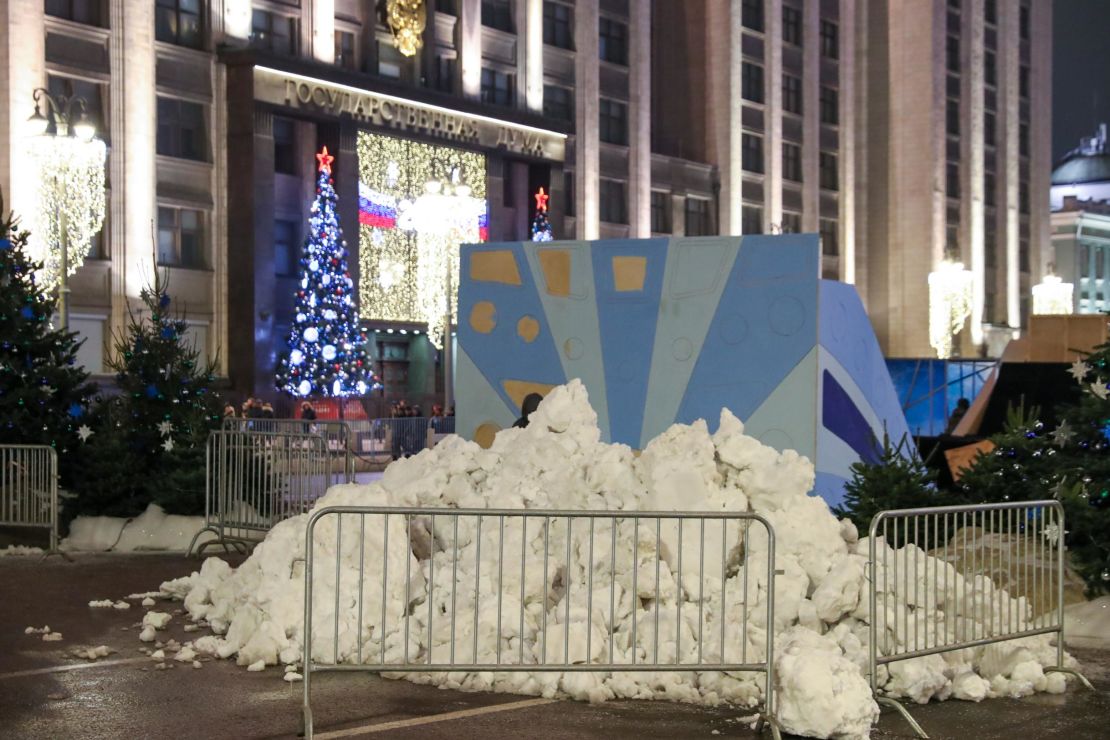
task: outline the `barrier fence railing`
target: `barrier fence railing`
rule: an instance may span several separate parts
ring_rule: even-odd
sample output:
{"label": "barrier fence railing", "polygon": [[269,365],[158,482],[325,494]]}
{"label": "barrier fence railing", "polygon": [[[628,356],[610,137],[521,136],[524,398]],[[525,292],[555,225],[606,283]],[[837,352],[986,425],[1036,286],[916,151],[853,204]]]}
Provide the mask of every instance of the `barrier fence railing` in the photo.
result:
{"label": "barrier fence railing", "polygon": [[1064,583],[1066,555],[1064,509],[1058,500],[880,511],[872,520],[869,533],[869,677],[873,694],[880,703],[893,707],[910,723],[918,737],[929,737],[900,702],[879,695],[878,667],[898,661],[1041,634],[1056,634],[1057,664],[1044,670],[1073,674],[1090,689],[1087,678],[1064,667]]}
{"label": "barrier fence railing", "polygon": [[263,432],[317,434],[325,440],[329,458],[342,466],[344,476],[347,482],[354,481],[354,446],[352,432],[350,423],[342,420],[313,420],[286,418],[279,419],[259,418],[226,417],[223,421],[223,429],[229,431],[250,431]]}
{"label": "barrier fence railing", "polygon": [[303,653],[303,735],[313,737],[312,689],[314,673],[326,671],[412,672],[754,672],[763,674],[764,705],[758,723],[781,735],[774,718],[773,665],[775,541],[773,527],[759,515],[748,513],[621,512],[363,507],[324,507],[312,514],[306,529]]}
{"label": "barrier fence railing", "polygon": [[[205,526],[190,542],[189,553],[194,555],[213,545],[232,546],[245,552],[251,544],[260,541],[272,527],[282,520],[307,512],[318,498],[343,475],[332,470],[326,440],[318,434],[224,430],[210,433],[206,450],[206,491]],[[205,531],[215,534],[215,539],[198,544]]]}
{"label": "barrier fence railing", "polygon": [[400,417],[362,420],[347,420],[352,432],[356,454],[368,457],[384,459],[395,459],[414,454],[434,445],[447,434],[453,434],[455,429],[455,417]]}
{"label": "barrier fence railing", "polygon": [[6,444],[0,446],[0,526],[39,528],[47,529],[49,533],[49,553],[58,552],[58,464],[55,449],[44,445],[22,445]]}

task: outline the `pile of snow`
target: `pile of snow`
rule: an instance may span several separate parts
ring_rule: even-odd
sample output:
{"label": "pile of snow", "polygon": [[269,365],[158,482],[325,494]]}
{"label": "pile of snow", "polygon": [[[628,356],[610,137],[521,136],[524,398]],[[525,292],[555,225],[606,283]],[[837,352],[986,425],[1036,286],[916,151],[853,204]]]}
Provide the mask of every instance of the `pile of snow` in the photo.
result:
{"label": "pile of snow", "polygon": [[[106,516],[76,517],[70,525],[69,534],[61,543],[61,549],[69,551],[125,552],[142,551],[186,551],[195,535],[204,528],[204,517],[194,516],[167,515],[162,508],[152,503],[141,515],[132,519]],[[202,543],[216,538],[212,532],[203,533],[197,543]]]}
{"label": "pile of snow", "polygon": [[[626,446],[603,443],[583,385],[576,380],[549,393],[526,428],[501,431],[489,451],[452,435],[430,450],[391,465],[376,484],[334,486],[317,505],[381,505],[429,507],[757,512],[771,521],[777,535],[775,599],[777,714],[787,732],[815,737],[865,738],[879,713],[864,676],[868,638],[865,563],[869,546],[850,523],[836,520],[822,499],[807,496],[814,482],[813,465],[792,451],[778,452],[743,433],[743,424],[726,410],[712,436],[704,422],[672,426],[637,456]],[[357,519],[343,523],[338,646],[331,640],[335,616],[336,517],[317,525],[316,578],[314,661],[356,662],[359,646],[366,661],[399,661],[407,648],[410,660],[446,661],[451,641],[449,609],[455,606],[457,658],[470,661],[475,600],[481,608],[477,659],[494,663],[499,645],[504,661],[542,661],[541,625],[546,616],[548,662],[562,662],[563,635],[570,634],[571,661],[622,662],[651,660],[651,635],[658,626],[661,661],[696,662],[699,648],[704,661],[738,660],[744,636],[749,662],[765,658],[767,540],[760,527],[752,527],[745,551],[734,527],[722,544],[720,527],[706,526],[706,553],[729,549],[730,571],[723,610],[720,573],[707,565],[704,591],[698,587],[698,541],[688,525],[680,559],[675,525],[664,526],[661,544],[641,526],[635,566],[632,523],[596,522],[594,560],[589,559],[588,526],[575,527],[568,547],[565,521],[553,521],[547,532],[551,557],[546,584],[541,567],[530,567],[524,578],[524,632],[520,633],[521,581],[518,567],[496,568],[496,547],[484,547],[479,562],[474,521],[459,520],[457,563],[451,522],[418,521],[407,533],[399,516],[367,523],[365,554],[360,554]],[[194,575],[162,584],[162,593],[181,599],[192,620],[206,620],[217,635],[196,640],[196,651],[236,659],[250,671],[284,663],[287,680],[301,657],[305,515],[278,524],[238,570],[213,557]],[[409,680],[468,690],[491,690],[599,701],[615,698],[657,698],[752,707],[763,701],[763,674],[703,672],[593,674],[552,672],[407,674]],[[880,669],[878,680],[885,693],[921,702],[952,697],[970,699],[1063,690],[1063,677],[1041,670],[1056,657],[1045,636],[898,662]],[[914,601],[914,587],[879,574],[891,608],[881,617],[888,626],[912,619],[926,632],[950,634],[957,624],[973,624],[985,635],[991,608],[1029,614],[1029,606],[979,579],[968,586],[977,598],[963,599],[963,579],[954,569],[912,546],[888,553],[890,561],[915,559],[947,574],[951,589],[928,609]],[[504,522],[506,561],[542,562],[545,534],[533,521],[524,539],[519,519]],[[610,613],[611,539],[617,539],[615,614]],[[390,580],[383,604],[380,551],[387,535]],[[440,616],[428,641],[428,582],[435,572],[431,606]],[[360,556],[365,558],[364,610],[356,610]],[[597,594],[590,614],[585,599],[591,571]],[[573,595],[568,620],[563,600],[567,582]],[[718,640],[723,619],[728,637],[723,657]],[[654,590],[657,568],[661,584],[658,613]],[[500,535],[483,530],[481,540],[496,543]],[[474,594],[475,569],[480,570],[481,594]],[[406,605],[403,575],[412,572]],[[499,592],[503,603],[499,635],[497,607]],[[633,643],[633,612],[639,629]],[[585,655],[588,633],[593,654]]]}
{"label": "pile of snow", "polygon": [[0,549],[0,558],[16,556],[28,556],[43,555],[44,551],[42,548],[19,545],[10,545],[5,548]]}

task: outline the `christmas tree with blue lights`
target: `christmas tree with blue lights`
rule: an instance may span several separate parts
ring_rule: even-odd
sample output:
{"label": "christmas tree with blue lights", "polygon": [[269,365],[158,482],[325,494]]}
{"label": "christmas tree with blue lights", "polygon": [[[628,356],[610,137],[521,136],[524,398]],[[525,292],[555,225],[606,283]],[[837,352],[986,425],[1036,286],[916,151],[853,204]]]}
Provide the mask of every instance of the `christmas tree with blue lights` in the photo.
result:
{"label": "christmas tree with blue lights", "polygon": [[374,386],[370,360],[366,351],[366,339],[358,325],[352,281],[348,273],[347,254],[337,214],[337,196],[331,174],[331,164],[334,159],[325,148],[316,156],[318,161],[317,189],[309,221],[309,232],[300,258],[301,278],[295,298],[293,322],[287,342],[288,352],[283,355],[276,372],[276,385],[279,390],[296,397],[341,397],[366,394]]}
{"label": "christmas tree with blue lights", "polygon": [[532,222],[531,231],[532,235],[531,240],[534,242],[547,242],[553,240],[553,231],[547,214],[549,195],[545,192],[543,187],[540,187],[537,193],[533,196],[536,201],[536,213]]}
{"label": "christmas tree with blue lights", "polygon": [[[0,443],[45,444],[54,447],[60,455],[77,442],[78,431],[85,422],[88,404],[96,388],[88,382],[88,373],[75,362],[80,342],[75,333],[63,331],[51,325],[56,303],[54,296],[43,291],[35,275],[43,266],[27,254],[28,232],[19,229],[15,216],[3,216],[3,201],[0,197]],[[70,469],[62,467],[64,476]]]}

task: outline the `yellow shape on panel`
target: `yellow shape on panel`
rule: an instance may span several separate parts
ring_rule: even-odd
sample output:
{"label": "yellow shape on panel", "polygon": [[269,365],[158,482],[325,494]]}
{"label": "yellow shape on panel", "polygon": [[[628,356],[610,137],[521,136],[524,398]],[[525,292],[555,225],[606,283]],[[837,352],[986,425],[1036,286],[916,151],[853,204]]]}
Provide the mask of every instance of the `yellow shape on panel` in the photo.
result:
{"label": "yellow shape on panel", "polygon": [[546,290],[549,295],[560,297],[566,297],[570,295],[570,284],[571,256],[569,251],[565,249],[538,249],[538,256],[544,276]]}
{"label": "yellow shape on panel", "polygon": [[617,292],[643,292],[646,276],[646,268],[647,258],[643,256],[613,256],[612,261],[614,280],[614,287]]}
{"label": "yellow shape on panel", "polygon": [[470,259],[470,277],[473,281],[498,283],[516,286],[522,285],[521,277],[515,257],[510,250],[496,250],[492,251],[477,251],[472,253]]}
{"label": "yellow shape on panel", "polygon": [[546,396],[555,385],[538,383],[528,381],[516,380],[505,380],[501,382],[506,393],[512,400],[517,410],[521,408],[524,398],[531,393],[538,393],[542,396]]}
{"label": "yellow shape on panel", "polygon": [[526,343],[530,343],[534,341],[540,332],[540,326],[538,321],[532,316],[524,316],[518,321],[517,328],[517,333]]}
{"label": "yellow shape on panel", "polygon": [[484,449],[488,449],[492,446],[496,433],[500,431],[501,427],[493,422],[485,422],[477,427],[474,433],[474,441]]}
{"label": "yellow shape on panel", "polygon": [[477,332],[484,334],[489,334],[496,327],[496,308],[494,304],[488,301],[478,301],[472,308],[469,319],[471,327]]}

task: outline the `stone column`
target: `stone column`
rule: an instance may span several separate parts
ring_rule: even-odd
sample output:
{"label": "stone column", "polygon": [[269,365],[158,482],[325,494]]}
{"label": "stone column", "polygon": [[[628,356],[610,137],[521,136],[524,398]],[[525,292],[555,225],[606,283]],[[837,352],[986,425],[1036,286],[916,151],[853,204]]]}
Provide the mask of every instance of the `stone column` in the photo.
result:
{"label": "stone column", "polygon": [[[252,5],[251,0],[222,0],[222,11],[221,15],[223,40],[232,43],[239,42],[244,43],[249,40],[252,27]],[[214,7],[213,16],[217,16],[217,11]]]}
{"label": "stone column", "polygon": [[359,174],[357,148],[358,125],[349,121],[342,121],[338,127],[339,143],[333,169],[333,175],[338,198],[338,214],[348,253],[348,264],[357,302],[360,270],[359,258],[360,250],[360,239],[358,185]]}
{"label": "stone column", "polygon": [[152,282],[155,267],[156,179],[157,100],[155,86],[154,5],[148,3],[111,0],[109,48],[112,86],[110,113],[112,123],[111,192],[112,227],[110,237],[112,310],[111,329],[123,331],[127,318],[128,301],[136,299],[147,284]]}
{"label": "stone column", "polygon": [[458,56],[463,96],[472,99],[479,99],[481,91],[482,44],[481,9],[480,0],[458,0]]}
{"label": "stone column", "polygon": [[1047,270],[1047,263],[1054,259],[1051,244],[1051,217],[1048,209],[1052,163],[1051,142],[1052,112],[1052,56],[1053,52],[1052,3],[1048,0],[1033,0],[1030,10],[1031,47],[1030,90],[1030,239],[1031,283],[1038,283]]}
{"label": "stone column", "polygon": [[[783,138],[782,115],[783,108],[782,13],[782,0],[769,0],[765,3],[764,32],[764,75],[766,110],[764,118],[765,136],[765,169],[763,215],[763,233],[771,233],[773,225],[781,227],[783,208]],[[808,3],[810,15],[818,11],[818,4]]]}
{"label": "stone column", "polygon": [[34,111],[33,92],[37,87],[46,87],[45,56],[44,3],[38,0],[0,0],[0,193],[4,201],[4,212],[13,211],[23,217],[25,225],[31,227],[31,219],[38,210],[35,188],[24,185],[27,174],[35,172],[36,167],[26,142],[32,133],[26,121]]}
{"label": "stone column", "polygon": [[634,238],[651,237],[651,214],[650,210],[651,190],[651,9],[649,0],[633,0],[630,5],[629,42],[630,69],[629,88],[629,162],[630,236]]}
{"label": "stone column", "polygon": [[972,346],[977,347],[984,342],[985,273],[986,269],[985,252],[987,248],[996,249],[996,245],[985,245],[985,227],[984,176],[985,172],[984,127],[985,99],[984,44],[985,26],[983,0],[968,0],[964,7],[961,52],[964,72],[961,93],[961,154],[961,220],[967,221],[964,230],[966,240],[962,257],[973,273],[972,304],[970,323]]}
{"label": "stone column", "polygon": [[706,107],[707,134],[709,141],[710,160],[718,167],[721,185],[720,192],[720,235],[740,235],[742,220],[742,174],[741,123],[742,107],[741,84],[741,0],[708,0],[707,25],[707,69],[710,79],[707,86]]}
{"label": "stone column", "polygon": [[1008,325],[1014,328],[1021,327],[1020,233],[1019,74],[1020,70],[1019,7],[1017,3],[998,3],[996,70],[998,94],[997,115],[997,178],[1005,183],[1004,193],[997,203],[1004,222],[998,234],[1004,239],[1005,253],[1006,316]]}
{"label": "stone column", "polygon": [[[857,67],[857,17],[855,0],[840,0],[840,52],[838,92],[838,124],[839,146],[838,158],[839,196],[839,239],[840,243],[839,276],[844,283],[855,283],[857,262],[856,231],[857,186],[856,182],[857,130],[855,100]],[[820,121],[819,98],[818,109],[811,114]]]}
{"label": "stone column", "polygon": [[576,87],[575,93],[576,119],[574,151],[575,151],[576,239],[588,240],[598,239],[599,234],[599,73],[598,0],[579,0],[575,7],[575,65]]}
{"label": "stone column", "polygon": [[523,68],[521,77],[524,81],[523,98],[526,108],[533,112],[542,112],[543,104],[543,0],[522,0],[525,21],[523,31],[518,37],[518,54],[523,51],[521,62]]}
{"label": "stone column", "polygon": [[820,34],[820,3],[806,3],[803,12],[803,114],[802,175],[802,232],[820,232],[819,154],[820,146],[819,99],[817,95],[820,85],[821,57]]}
{"label": "stone column", "polygon": [[327,64],[335,63],[335,0],[310,0],[311,16],[311,32],[310,36],[311,44],[311,55],[314,60]]}

